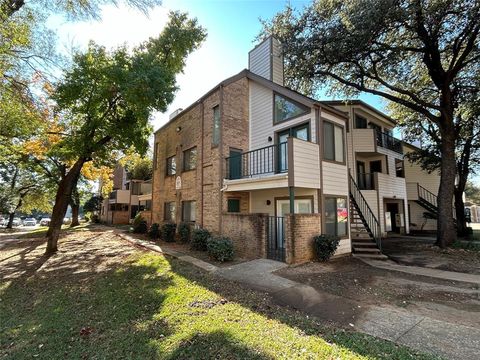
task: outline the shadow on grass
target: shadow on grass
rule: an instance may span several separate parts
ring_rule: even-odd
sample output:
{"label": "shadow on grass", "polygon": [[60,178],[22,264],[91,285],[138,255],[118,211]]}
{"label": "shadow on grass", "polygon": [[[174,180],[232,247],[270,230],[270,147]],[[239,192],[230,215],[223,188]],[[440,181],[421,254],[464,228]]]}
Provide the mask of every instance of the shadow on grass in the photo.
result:
{"label": "shadow on grass", "polygon": [[[165,257],[170,263],[173,272],[215,293],[231,302],[235,302],[248,309],[269,319],[276,320],[293,328],[299,330],[302,334],[317,337],[319,341],[323,340],[333,343],[358,355],[366,356],[370,359],[436,359],[437,357],[422,353],[369,335],[339,328],[333,324],[308,316],[297,310],[276,305],[268,294],[252,290],[241,284],[223,279],[207,273],[192,266],[186,265],[178,260],[170,257]],[[371,286],[366,282],[363,286]],[[357,316],[362,314],[358,311]]]}
{"label": "shadow on grass", "polygon": [[181,359],[193,359],[197,360],[204,359],[241,359],[264,360],[275,359],[273,357],[251,348],[247,346],[227,332],[221,331],[214,331],[207,334],[198,334],[194,335],[189,338],[184,340],[181,345],[174,350],[167,358],[168,360]]}
{"label": "shadow on grass", "polygon": [[[153,262],[138,263],[120,256],[116,258],[112,252],[103,251],[93,255],[77,251],[75,256],[65,256],[55,260],[56,254],[45,264],[46,258],[40,253],[29,261],[19,260],[15,265],[23,268],[23,273],[12,279],[4,282],[0,287],[0,357],[14,359],[36,358],[40,359],[79,358],[154,358],[158,356],[158,349],[151,342],[160,341],[171,333],[169,325],[161,319],[155,319],[153,315],[160,311],[166,295],[164,291],[172,285],[172,273],[158,273],[159,263],[166,261],[159,257]],[[111,262],[105,267],[105,256]],[[97,251],[88,249],[89,253]],[[42,265],[46,266],[39,270]]]}

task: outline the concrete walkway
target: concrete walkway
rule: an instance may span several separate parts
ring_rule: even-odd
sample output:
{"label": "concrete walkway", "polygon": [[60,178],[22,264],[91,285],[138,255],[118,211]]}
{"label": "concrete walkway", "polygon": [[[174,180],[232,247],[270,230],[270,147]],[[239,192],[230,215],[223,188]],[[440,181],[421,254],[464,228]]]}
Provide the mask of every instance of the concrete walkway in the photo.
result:
{"label": "concrete walkway", "polygon": [[[306,285],[278,276],[274,272],[287,266],[283,263],[266,259],[258,259],[227,267],[220,268],[177,251],[155,245],[150,242],[136,239],[126,234],[117,232],[118,236],[138,246],[169,255],[196,266],[223,278],[243,283],[254,289],[270,293],[276,303],[280,305],[288,306],[326,321],[336,323],[354,330],[358,331],[426,352],[436,354],[449,359],[476,360],[480,351],[480,329],[437,320],[410,312],[403,309],[391,306],[365,306],[361,303],[342,297],[319,291],[310,286]],[[419,275],[430,276],[425,273],[415,273]],[[388,265],[381,268],[392,270]],[[464,280],[451,279],[459,282]],[[406,265],[401,268],[411,268]],[[436,270],[440,273],[450,273]]]}
{"label": "concrete walkway", "polygon": [[397,271],[410,274],[424,276],[446,280],[454,281],[471,283],[480,285],[480,275],[463,273],[458,272],[446,271],[435,269],[423,267],[404,265],[397,264],[391,261],[380,261],[372,260],[364,258],[358,258],[361,260],[371,266],[387,270]]}

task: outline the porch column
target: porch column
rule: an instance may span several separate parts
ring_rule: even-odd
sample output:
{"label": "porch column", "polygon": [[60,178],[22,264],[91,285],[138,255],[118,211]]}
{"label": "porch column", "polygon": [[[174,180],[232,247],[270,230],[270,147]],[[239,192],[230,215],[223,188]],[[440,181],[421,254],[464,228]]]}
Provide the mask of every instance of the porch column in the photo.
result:
{"label": "porch column", "polygon": [[295,210],[294,201],[295,196],[294,195],[294,188],[295,187],[291,186],[289,188],[289,200],[290,210],[290,214],[294,214]]}

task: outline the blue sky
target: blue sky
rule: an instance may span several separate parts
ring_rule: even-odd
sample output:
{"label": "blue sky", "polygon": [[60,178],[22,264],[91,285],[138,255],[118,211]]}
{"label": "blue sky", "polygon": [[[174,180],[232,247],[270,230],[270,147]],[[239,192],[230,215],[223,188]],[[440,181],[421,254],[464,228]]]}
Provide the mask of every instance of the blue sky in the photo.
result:
{"label": "blue sky", "polygon": [[[102,8],[101,21],[82,22],[70,23],[58,18],[51,19],[50,26],[57,32],[62,50],[68,52],[73,48],[84,49],[91,39],[100,44],[110,48],[126,43],[130,46],[134,46],[147,39],[160,33],[167,20],[167,15],[170,10],[177,10],[188,12],[190,16],[198,18],[200,24],[207,29],[208,37],[203,46],[188,58],[184,74],[179,75],[178,80],[179,90],[174,101],[164,114],[155,114],[152,124],[156,130],[167,121],[170,113],[179,108],[185,108],[224,79],[237,73],[248,66],[248,51],[254,47],[254,40],[261,28],[259,18],[270,18],[285,7],[286,1],[266,0],[262,1],[246,0],[241,1],[237,0],[210,1],[200,0],[164,0],[163,5],[152,10],[148,17],[137,11],[121,6],[106,6]],[[377,107],[382,108],[382,101],[366,94],[362,99]],[[300,9],[309,1],[289,1],[293,6]],[[326,99],[326,95],[319,98]]]}

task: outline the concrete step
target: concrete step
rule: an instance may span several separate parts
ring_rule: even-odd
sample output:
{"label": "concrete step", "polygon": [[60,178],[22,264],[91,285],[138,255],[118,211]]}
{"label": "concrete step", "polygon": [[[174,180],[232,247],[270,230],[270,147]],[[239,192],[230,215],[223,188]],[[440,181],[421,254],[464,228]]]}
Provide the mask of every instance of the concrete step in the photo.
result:
{"label": "concrete step", "polygon": [[365,253],[376,253],[381,254],[381,252],[376,247],[372,248],[358,247],[354,247],[354,253],[358,254]]}
{"label": "concrete step", "polygon": [[354,253],[352,254],[354,257],[361,258],[365,258],[377,260],[387,260],[388,258],[388,257],[380,253],[381,254],[362,254]]}
{"label": "concrete step", "polygon": [[354,241],[353,243],[352,241],[352,246],[355,247],[370,247],[377,248],[376,244],[372,241],[373,242],[362,242]]}
{"label": "concrete step", "polygon": [[354,238],[366,238],[371,239],[370,233],[369,235],[368,232],[351,232],[351,237]]}
{"label": "concrete step", "polygon": [[351,238],[352,242],[356,242],[371,243],[375,243],[373,239],[371,237],[359,236],[352,236]]}

